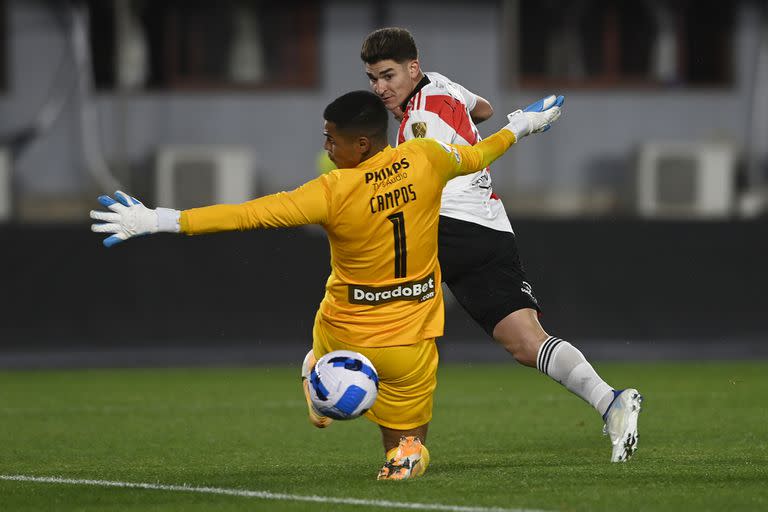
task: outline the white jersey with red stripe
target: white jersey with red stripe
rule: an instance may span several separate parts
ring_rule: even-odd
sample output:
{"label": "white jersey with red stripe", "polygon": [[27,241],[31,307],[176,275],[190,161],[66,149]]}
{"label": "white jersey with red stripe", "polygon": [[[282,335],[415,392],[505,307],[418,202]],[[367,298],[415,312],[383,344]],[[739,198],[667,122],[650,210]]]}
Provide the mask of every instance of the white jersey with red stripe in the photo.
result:
{"label": "white jersey with red stripe", "polygon": [[[419,83],[416,91],[407,101],[398,133],[398,144],[414,138],[425,137],[456,145],[473,145],[482,139],[469,113],[475,106],[477,98],[474,94],[440,74],[432,72],[426,72],[426,79]],[[513,232],[500,198],[492,190],[492,182],[488,167],[482,171],[450,180],[443,189],[440,215],[478,224],[498,231]]]}

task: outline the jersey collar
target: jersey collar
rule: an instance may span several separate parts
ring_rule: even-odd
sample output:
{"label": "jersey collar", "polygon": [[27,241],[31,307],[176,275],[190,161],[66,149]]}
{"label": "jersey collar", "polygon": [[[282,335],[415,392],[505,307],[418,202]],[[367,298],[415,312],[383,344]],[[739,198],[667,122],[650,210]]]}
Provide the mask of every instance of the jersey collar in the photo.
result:
{"label": "jersey collar", "polygon": [[413,90],[401,104],[400,107],[403,112],[405,112],[408,103],[420,90],[431,82],[427,75],[425,73],[421,80],[420,80]]}

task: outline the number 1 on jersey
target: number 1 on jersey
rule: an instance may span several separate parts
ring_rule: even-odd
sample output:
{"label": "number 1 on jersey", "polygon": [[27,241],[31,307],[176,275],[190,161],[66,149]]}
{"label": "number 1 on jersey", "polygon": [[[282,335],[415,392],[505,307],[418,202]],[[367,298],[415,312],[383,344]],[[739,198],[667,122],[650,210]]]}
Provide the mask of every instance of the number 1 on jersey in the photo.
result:
{"label": "number 1 on jersey", "polygon": [[394,267],[394,278],[401,278],[406,276],[407,249],[406,242],[405,222],[403,213],[401,212],[386,217],[393,223],[394,243],[395,256]]}

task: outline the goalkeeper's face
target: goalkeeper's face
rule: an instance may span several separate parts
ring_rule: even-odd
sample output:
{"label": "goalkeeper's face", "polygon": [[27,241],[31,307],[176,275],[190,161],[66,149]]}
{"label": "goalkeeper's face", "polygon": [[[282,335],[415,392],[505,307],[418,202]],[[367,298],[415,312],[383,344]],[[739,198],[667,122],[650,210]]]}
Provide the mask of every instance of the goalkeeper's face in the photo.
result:
{"label": "goalkeeper's face", "polygon": [[341,132],[337,127],[335,123],[326,120],[324,124],[324,129],[323,133],[325,138],[324,148],[332,162],[340,169],[349,168],[354,168],[368,157],[371,147],[370,140],[364,136],[357,136]]}
{"label": "goalkeeper's face", "polygon": [[395,112],[415,88],[420,78],[420,69],[418,60],[412,60],[399,63],[391,59],[387,59],[371,64],[365,64],[366,73],[371,88],[382,100],[388,110]]}

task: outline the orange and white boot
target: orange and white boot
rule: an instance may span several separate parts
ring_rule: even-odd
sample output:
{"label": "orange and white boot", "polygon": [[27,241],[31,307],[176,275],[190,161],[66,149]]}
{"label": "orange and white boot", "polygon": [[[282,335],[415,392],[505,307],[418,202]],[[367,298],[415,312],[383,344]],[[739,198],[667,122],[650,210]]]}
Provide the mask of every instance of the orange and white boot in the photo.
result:
{"label": "orange and white boot", "polygon": [[390,450],[386,455],[387,461],[378,473],[377,480],[402,480],[421,476],[426,470],[429,464],[430,458],[429,452],[418,437],[411,436],[405,437],[401,438],[398,446]]}
{"label": "orange and white boot", "polygon": [[309,376],[316,363],[316,358],[314,357],[313,350],[310,350],[305,357],[302,365],[301,376],[303,389],[308,409],[308,415],[310,423],[318,428],[327,428],[333,421],[333,419],[322,415],[315,409],[312,403],[309,390]]}

